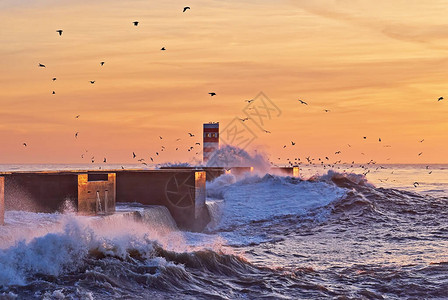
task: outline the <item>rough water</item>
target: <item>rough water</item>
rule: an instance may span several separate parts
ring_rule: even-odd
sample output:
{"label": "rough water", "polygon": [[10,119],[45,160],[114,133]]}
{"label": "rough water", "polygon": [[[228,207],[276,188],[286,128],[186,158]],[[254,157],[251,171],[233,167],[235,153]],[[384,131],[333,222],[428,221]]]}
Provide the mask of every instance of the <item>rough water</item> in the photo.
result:
{"label": "rough water", "polygon": [[[226,174],[207,184],[207,203],[213,219],[204,233],[179,232],[165,208],[118,205],[116,215],[104,218],[76,216],[69,208],[62,214],[42,214],[7,210],[5,217],[6,226],[0,227],[0,299],[332,299],[448,299],[448,165],[384,165],[370,166],[367,175],[365,167],[339,166],[332,170],[303,165],[300,179],[270,174],[249,174],[239,177]],[[32,169],[43,166],[27,166]]]}

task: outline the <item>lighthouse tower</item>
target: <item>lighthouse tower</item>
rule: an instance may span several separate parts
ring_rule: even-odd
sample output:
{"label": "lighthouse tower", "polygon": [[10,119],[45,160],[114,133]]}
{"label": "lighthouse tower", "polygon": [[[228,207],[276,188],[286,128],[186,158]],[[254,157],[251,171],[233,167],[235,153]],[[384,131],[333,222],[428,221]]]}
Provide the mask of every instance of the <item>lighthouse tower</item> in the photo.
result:
{"label": "lighthouse tower", "polygon": [[214,151],[218,150],[219,148],[219,122],[213,122],[209,123],[204,123],[203,126],[203,162],[206,163],[212,155]]}

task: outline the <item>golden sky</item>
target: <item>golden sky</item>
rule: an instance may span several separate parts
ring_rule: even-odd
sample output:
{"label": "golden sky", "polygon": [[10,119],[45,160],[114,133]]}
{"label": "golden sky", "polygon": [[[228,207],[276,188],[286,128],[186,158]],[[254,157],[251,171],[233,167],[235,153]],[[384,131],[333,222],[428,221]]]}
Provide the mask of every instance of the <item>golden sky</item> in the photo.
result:
{"label": "golden sky", "polygon": [[[133,163],[132,152],[147,160],[152,157],[159,161],[191,161],[201,149],[197,146],[190,152],[185,149],[201,141],[202,122],[219,121],[223,131],[236,117],[245,118],[246,101],[263,92],[282,113],[265,121],[263,132],[252,118],[243,123],[257,136],[247,149],[264,149],[274,161],[310,156],[315,158],[328,156],[333,161],[395,163],[448,163],[448,2],[440,0],[320,0],[272,1],[259,0],[223,1],[208,0],[186,1],[67,1],[32,1],[2,0],[0,4],[0,108],[0,163],[88,163],[93,155],[99,163],[105,156],[110,163]],[[58,28],[64,30],[61,37],[57,32]],[[184,5],[192,8],[183,13]],[[190,139],[188,131],[197,135]],[[217,92],[212,98],[208,92]],[[300,104],[299,98],[309,105]]]}

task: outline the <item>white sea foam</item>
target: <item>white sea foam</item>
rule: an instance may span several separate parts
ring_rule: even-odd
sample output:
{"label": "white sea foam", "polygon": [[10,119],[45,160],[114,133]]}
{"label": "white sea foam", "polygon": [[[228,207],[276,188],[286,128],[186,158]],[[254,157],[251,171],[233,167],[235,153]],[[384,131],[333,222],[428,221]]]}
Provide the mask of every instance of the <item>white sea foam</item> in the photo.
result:
{"label": "white sea foam", "polygon": [[93,251],[103,255],[116,257],[125,260],[129,255],[129,250],[136,250],[150,261],[148,263],[163,267],[167,262],[161,258],[154,257],[154,247],[156,243],[167,250],[177,252],[189,252],[204,248],[213,249],[219,248],[222,243],[219,237],[189,234],[178,231],[166,208],[162,207],[146,208],[142,207],[135,212],[126,207],[114,215],[105,217],[97,217],[77,216],[73,214],[40,214],[28,212],[16,212],[8,211],[6,215],[6,226],[0,227],[0,286],[19,285],[25,285],[33,275],[40,274],[58,276],[66,272],[76,271],[83,263],[83,259]]}

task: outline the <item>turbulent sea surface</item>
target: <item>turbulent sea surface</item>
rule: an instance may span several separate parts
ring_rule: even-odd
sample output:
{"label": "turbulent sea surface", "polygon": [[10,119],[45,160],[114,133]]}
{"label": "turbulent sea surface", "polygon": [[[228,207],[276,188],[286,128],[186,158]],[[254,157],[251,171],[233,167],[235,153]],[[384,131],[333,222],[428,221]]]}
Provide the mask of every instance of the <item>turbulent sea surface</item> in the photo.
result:
{"label": "turbulent sea surface", "polygon": [[[116,215],[109,217],[81,217],[70,212],[50,214],[6,211],[5,218],[6,225],[0,228],[0,299],[448,299],[448,165],[370,165],[368,170],[364,167],[339,166],[332,170],[303,166],[300,178],[259,173],[236,177],[226,174],[207,184],[207,203],[213,219],[204,232],[195,233],[179,231],[165,208],[118,205]],[[73,168],[77,166],[0,166],[0,170],[51,169]],[[128,216],[130,210],[138,211],[142,217],[138,221]]]}

